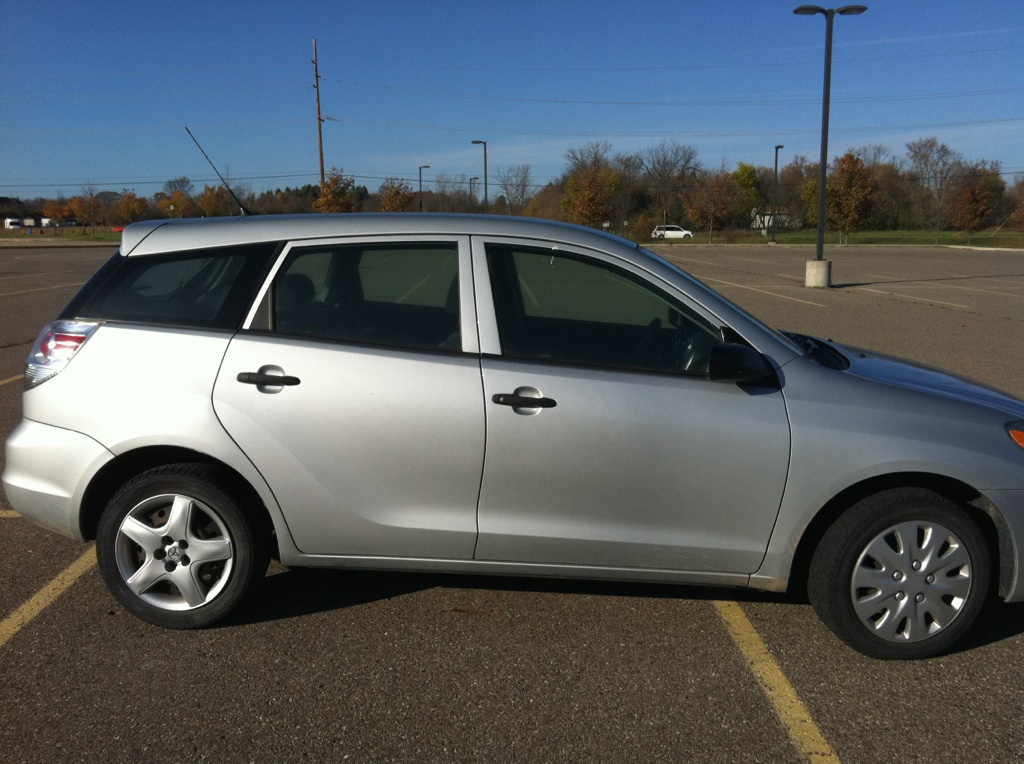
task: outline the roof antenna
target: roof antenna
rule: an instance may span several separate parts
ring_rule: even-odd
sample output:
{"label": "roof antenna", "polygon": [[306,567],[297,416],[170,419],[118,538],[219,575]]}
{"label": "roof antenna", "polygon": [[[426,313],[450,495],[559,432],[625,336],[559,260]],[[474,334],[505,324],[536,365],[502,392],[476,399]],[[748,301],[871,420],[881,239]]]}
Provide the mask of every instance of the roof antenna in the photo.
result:
{"label": "roof antenna", "polygon": [[187,126],[185,126],[186,131],[199,149],[208,163],[217,175],[221,182],[238,205],[242,216],[253,215],[241,202],[207,155],[205,151],[191,132]]}

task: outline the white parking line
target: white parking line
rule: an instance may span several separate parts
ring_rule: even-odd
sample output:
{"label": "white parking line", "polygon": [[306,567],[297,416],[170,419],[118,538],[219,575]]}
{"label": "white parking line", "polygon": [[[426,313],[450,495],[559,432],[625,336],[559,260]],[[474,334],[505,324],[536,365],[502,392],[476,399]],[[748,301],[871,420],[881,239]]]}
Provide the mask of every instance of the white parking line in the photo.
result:
{"label": "white parking line", "polygon": [[73,282],[75,283],[62,284],[58,284],[45,287],[24,290],[2,293],[0,293],[0,297],[18,295],[50,290],[72,286],[81,286],[86,282]]}
{"label": "white parking line", "polygon": [[863,291],[910,300],[932,304],[945,305],[962,309],[966,309],[970,306],[965,305],[924,298],[916,297],[895,292],[890,292],[883,290],[879,290],[862,287],[858,287],[856,291]]}
{"label": "white parking line", "polygon": [[[990,290],[945,283],[941,280],[933,280],[918,282],[908,282],[877,275],[873,274],[867,274],[868,277],[881,279],[886,283],[900,283],[908,287],[929,287],[933,286],[949,288],[994,295],[1012,297],[1024,298],[1024,294],[1017,294]],[[968,278],[966,277],[951,277],[954,278]]]}
{"label": "white parking line", "polygon": [[779,294],[769,291],[757,288],[713,278],[705,277],[697,277],[704,281],[717,283],[748,290],[808,305],[819,307],[826,307],[825,305],[810,301]]}
{"label": "white parking line", "polygon": [[[37,278],[41,277],[39,273],[26,273],[20,274],[6,275],[0,278],[0,282],[7,282],[20,279]],[[45,274],[51,276],[59,275],[61,273],[73,273],[74,271],[68,271],[59,272],[61,271]]]}

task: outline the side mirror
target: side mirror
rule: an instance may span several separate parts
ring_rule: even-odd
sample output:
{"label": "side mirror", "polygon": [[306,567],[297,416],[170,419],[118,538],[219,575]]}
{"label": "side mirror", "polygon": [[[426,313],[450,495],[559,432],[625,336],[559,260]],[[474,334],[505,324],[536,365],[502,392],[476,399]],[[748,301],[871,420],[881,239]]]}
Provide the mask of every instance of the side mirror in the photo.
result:
{"label": "side mirror", "polygon": [[713,381],[742,382],[754,382],[776,378],[775,370],[763,355],[747,345],[731,343],[720,343],[711,348],[708,366],[708,378]]}

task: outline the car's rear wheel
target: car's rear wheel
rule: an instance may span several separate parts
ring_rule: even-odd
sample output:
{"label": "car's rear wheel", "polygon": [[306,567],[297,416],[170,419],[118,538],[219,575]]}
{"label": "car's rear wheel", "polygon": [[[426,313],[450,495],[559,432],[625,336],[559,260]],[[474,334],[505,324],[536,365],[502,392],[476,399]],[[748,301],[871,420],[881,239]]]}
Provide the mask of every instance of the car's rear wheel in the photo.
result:
{"label": "car's rear wheel", "polygon": [[201,464],[176,464],[149,470],[125,484],[108,504],[100,520],[97,535],[98,566],[110,590],[126,609],[149,623],[171,628],[192,628],[207,625],[223,617],[241,601],[266,573],[269,557],[269,540],[262,524],[246,514],[215,468]]}
{"label": "car's rear wheel", "polygon": [[807,591],[812,604],[824,623],[851,647],[867,655],[883,659],[913,659],[933,656],[947,650],[970,629],[984,606],[990,593],[992,557],[988,543],[977,523],[961,507],[929,490],[919,489],[895,489],[869,497],[848,510],[829,528],[812,557]]}

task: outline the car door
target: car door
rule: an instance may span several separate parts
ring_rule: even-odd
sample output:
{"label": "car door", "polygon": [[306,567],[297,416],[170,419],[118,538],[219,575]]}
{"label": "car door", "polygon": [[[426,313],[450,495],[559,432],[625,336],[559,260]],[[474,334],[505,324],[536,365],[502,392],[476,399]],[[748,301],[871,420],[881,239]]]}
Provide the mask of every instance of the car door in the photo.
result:
{"label": "car door", "polygon": [[476,508],[484,447],[484,418],[467,237],[393,238],[295,245],[287,249],[257,309],[229,346],[214,392],[215,409],[226,429],[267,480],[280,505],[297,548],[308,554],[471,559],[476,538]]}
{"label": "car door", "polygon": [[788,468],[790,435],[784,401],[779,388],[709,381],[706,374],[710,348],[722,340],[722,330],[704,311],[646,279],[642,271],[606,255],[578,250],[544,248],[512,241],[475,242],[475,269],[489,276],[479,295],[482,327],[493,321],[497,337],[481,330],[483,379],[487,412],[487,455],[480,496],[478,559],[561,565],[737,573],[754,573],[763,557],[780,505]]}

